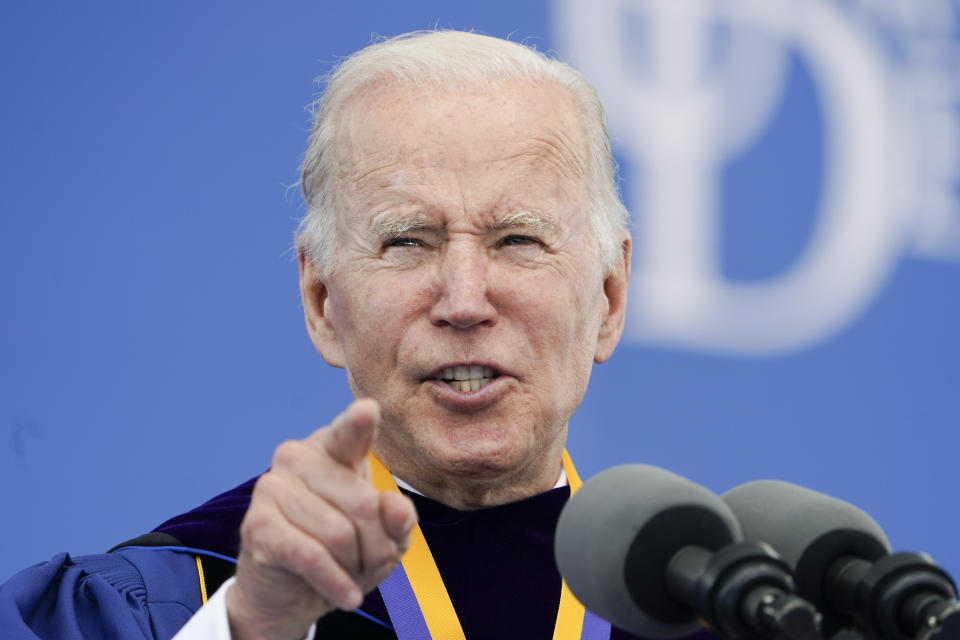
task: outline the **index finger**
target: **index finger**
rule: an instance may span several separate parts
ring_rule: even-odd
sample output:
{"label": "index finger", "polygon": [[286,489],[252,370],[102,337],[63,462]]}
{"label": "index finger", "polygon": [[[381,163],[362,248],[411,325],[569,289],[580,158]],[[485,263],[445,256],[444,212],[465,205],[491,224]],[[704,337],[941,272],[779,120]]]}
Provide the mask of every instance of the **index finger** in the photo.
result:
{"label": "index finger", "polygon": [[317,431],[311,438],[316,437],[331,458],[343,465],[353,467],[365,459],[371,447],[380,418],[379,404],[371,398],[362,398],[355,401],[343,412],[335,418],[329,427]]}

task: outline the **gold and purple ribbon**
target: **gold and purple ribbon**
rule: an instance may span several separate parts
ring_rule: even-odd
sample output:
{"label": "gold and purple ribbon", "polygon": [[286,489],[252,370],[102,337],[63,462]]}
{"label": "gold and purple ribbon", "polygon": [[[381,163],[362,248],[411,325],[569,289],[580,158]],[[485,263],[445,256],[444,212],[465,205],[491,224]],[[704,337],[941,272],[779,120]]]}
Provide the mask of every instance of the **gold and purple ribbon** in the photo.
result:
{"label": "gold and purple ribbon", "polygon": [[[411,545],[396,570],[378,587],[399,640],[465,640],[464,633],[431,553],[419,525],[415,525],[411,533]],[[584,608],[563,580],[553,640],[609,640],[610,624]],[[400,491],[387,468],[371,452],[370,459],[373,482],[378,491]],[[563,451],[563,465],[572,495],[582,484],[568,454]]]}

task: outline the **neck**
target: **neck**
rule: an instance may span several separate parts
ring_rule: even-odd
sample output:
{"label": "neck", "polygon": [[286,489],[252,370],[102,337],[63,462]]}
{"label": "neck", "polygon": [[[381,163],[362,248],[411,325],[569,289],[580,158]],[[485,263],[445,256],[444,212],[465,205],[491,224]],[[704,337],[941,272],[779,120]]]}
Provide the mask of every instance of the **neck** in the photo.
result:
{"label": "neck", "polygon": [[[395,475],[391,474],[395,482],[399,488],[409,493],[412,493],[426,497],[423,493],[405,481]],[[569,482],[565,466],[564,466],[552,488],[552,489],[556,489],[568,486]]]}
{"label": "neck", "polygon": [[555,487],[563,470],[562,461],[563,444],[561,440],[559,446],[539,457],[531,464],[514,469],[481,469],[473,468],[468,471],[455,471],[408,464],[409,458],[396,458],[388,452],[374,451],[395,477],[418,493],[457,510],[468,511],[515,502],[549,491]]}

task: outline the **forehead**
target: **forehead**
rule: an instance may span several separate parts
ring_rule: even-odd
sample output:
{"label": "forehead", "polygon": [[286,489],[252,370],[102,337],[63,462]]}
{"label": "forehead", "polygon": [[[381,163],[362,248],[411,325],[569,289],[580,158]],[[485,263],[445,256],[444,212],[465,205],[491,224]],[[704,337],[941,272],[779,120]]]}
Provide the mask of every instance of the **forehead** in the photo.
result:
{"label": "forehead", "polygon": [[346,101],[341,109],[336,146],[337,192],[349,197],[383,196],[394,189],[436,189],[441,186],[455,186],[463,199],[499,199],[525,196],[579,201],[585,188],[587,143],[579,105],[568,89],[551,82],[534,82],[516,80],[490,86],[447,86],[410,89],[392,81],[363,89]]}

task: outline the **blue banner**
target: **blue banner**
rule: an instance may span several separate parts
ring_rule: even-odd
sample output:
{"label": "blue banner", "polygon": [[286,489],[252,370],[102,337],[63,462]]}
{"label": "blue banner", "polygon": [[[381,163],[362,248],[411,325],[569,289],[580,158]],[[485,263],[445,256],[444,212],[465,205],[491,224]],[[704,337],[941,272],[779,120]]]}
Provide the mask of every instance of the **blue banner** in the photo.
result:
{"label": "blue banner", "polygon": [[294,185],[320,75],[374,37],[427,28],[466,28],[535,45],[582,69],[604,98],[634,239],[631,303],[624,339],[612,360],[596,368],[587,397],[571,424],[569,448],[585,478],[614,463],[643,462],[663,466],[719,492],[759,477],[792,481],[856,503],[883,525],[895,550],[925,550],[956,576],[960,571],[954,465],[960,432],[960,2],[778,1],[566,0],[554,2],[256,3],[6,3],[0,9],[0,474],[4,527],[0,578],[64,549],[79,554],[102,551],[264,470],[276,445],[326,424],[351,398],[342,371],[328,368],[312,349],[303,326],[291,238],[302,207]]}

